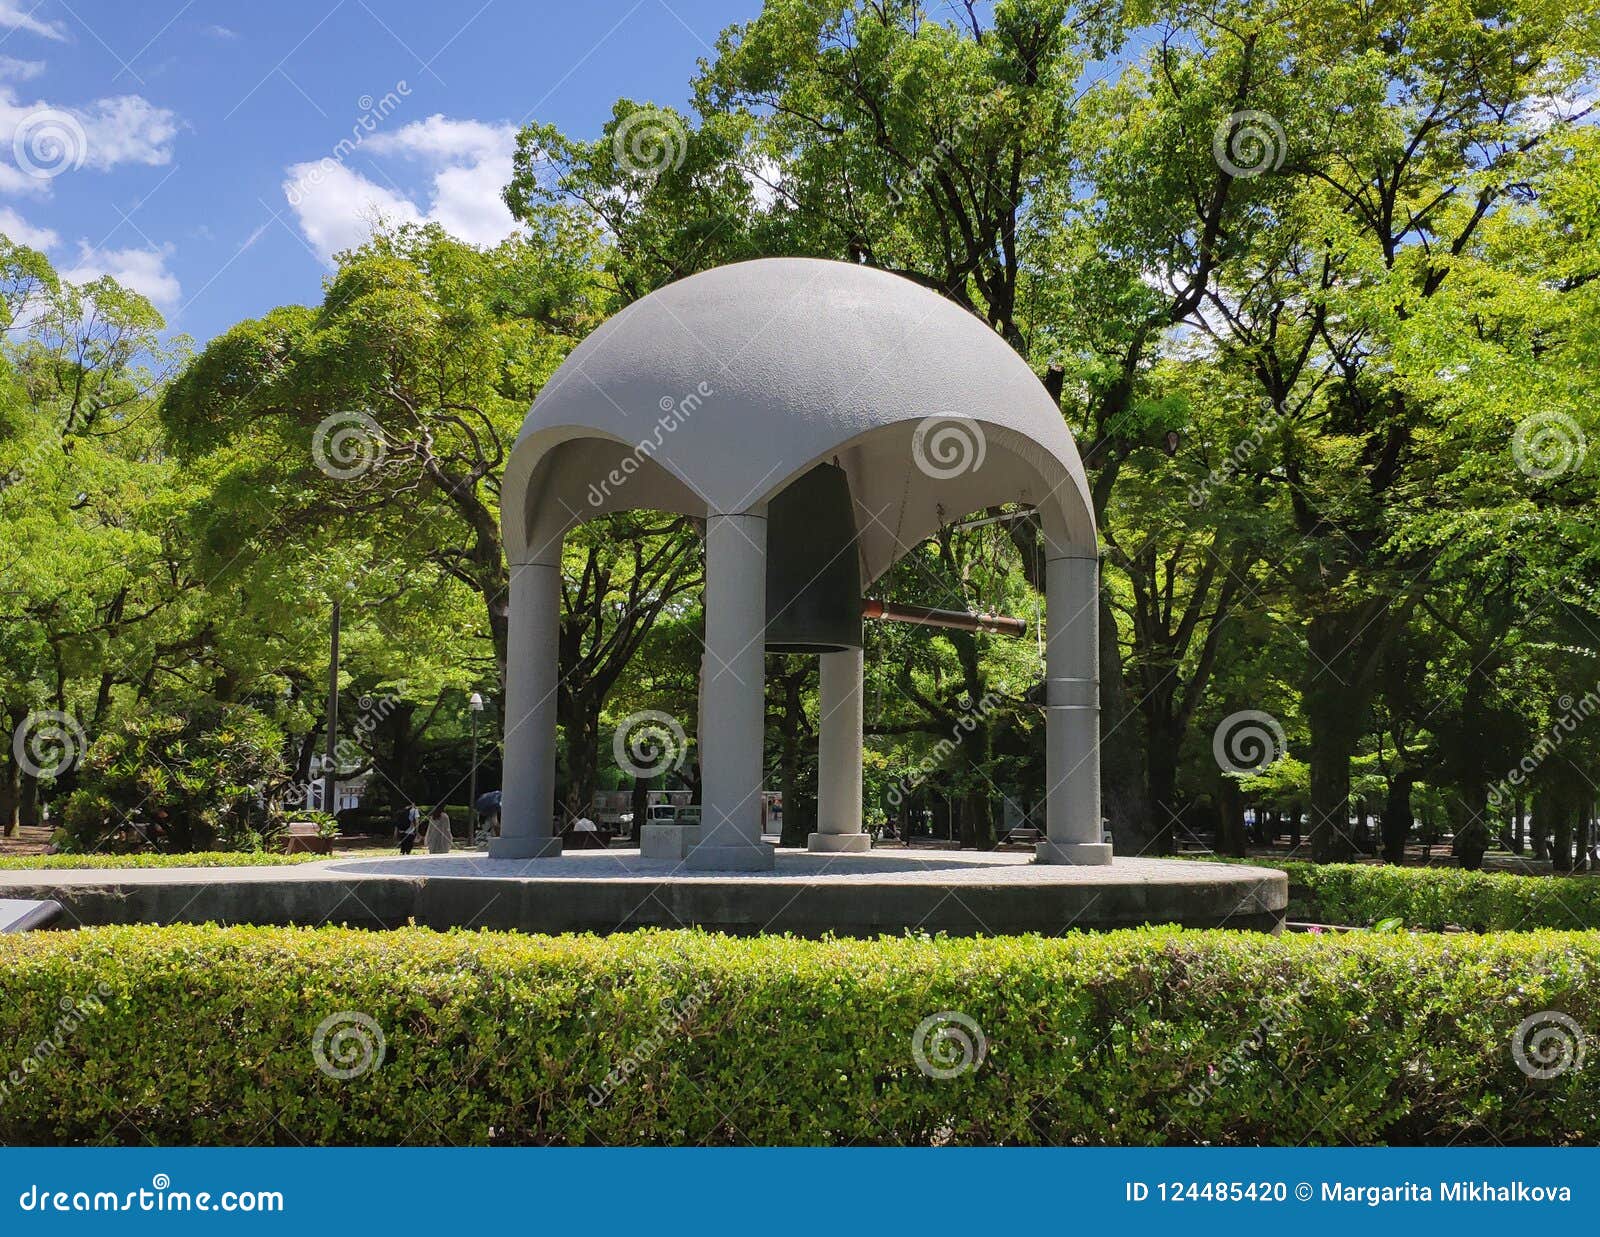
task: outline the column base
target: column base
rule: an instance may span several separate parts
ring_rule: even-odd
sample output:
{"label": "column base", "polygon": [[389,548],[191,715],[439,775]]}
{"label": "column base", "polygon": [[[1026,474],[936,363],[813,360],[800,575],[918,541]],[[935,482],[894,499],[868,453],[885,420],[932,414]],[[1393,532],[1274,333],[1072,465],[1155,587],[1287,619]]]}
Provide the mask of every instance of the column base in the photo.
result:
{"label": "column base", "polygon": [[1112,845],[1108,843],[1059,843],[1046,840],[1037,843],[1035,862],[1050,864],[1085,865],[1109,865],[1112,861]]}
{"label": "column base", "polygon": [[645,824],[641,831],[640,849],[642,858],[661,861],[682,862],[699,840],[700,830],[698,825],[658,824]]}
{"label": "column base", "polygon": [[489,839],[488,856],[495,859],[519,859],[553,857],[560,856],[562,852],[562,843],[560,837],[523,835],[502,836]]}
{"label": "column base", "polygon": [[838,834],[832,833],[814,832],[808,835],[807,850],[816,853],[857,853],[871,851],[871,836],[863,832]]}
{"label": "column base", "polygon": [[727,871],[761,871],[772,870],[775,865],[775,848],[763,843],[730,846],[694,845],[683,858],[685,867],[692,870]]}

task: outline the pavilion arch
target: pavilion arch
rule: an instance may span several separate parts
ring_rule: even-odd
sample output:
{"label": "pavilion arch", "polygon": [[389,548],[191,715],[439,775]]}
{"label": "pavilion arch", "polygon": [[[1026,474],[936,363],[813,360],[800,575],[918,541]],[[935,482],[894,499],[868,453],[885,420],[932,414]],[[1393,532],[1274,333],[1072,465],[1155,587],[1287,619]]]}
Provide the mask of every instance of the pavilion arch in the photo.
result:
{"label": "pavilion arch", "polygon": [[[1058,409],[1024,361],[979,319],[919,284],[869,268],[809,259],[766,259],[717,268],[660,289],[614,316],[577,348],[542,390],[514,447],[502,486],[502,517],[512,574],[502,830],[491,853],[510,858],[559,853],[554,811],[556,646],[561,539],[567,530],[598,515],[644,507],[705,519],[707,565],[701,735],[703,823],[681,852],[689,868],[760,869],[774,862],[759,834],[769,506],[819,469],[847,483],[853,547],[863,587],[938,528],[969,512],[1006,503],[1036,507],[1044,530],[1047,637],[1046,834],[1037,857],[1052,862],[1107,863],[1111,848],[1101,842],[1098,740],[1098,579],[1095,525],[1083,467]],[[817,851],[862,850],[869,845],[861,823],[861,650],[856,646],[823,652]]]}

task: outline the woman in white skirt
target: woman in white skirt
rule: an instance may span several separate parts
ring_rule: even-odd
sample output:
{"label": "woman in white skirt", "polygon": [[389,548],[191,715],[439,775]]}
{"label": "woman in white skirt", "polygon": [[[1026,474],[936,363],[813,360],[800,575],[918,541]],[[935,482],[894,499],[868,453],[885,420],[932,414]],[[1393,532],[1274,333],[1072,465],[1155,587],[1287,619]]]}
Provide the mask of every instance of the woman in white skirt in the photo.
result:
{"label": "woman in white skirt", "polygon": [[429,854],[444,854],[451,850],[452,840],[451,823],[444,805],[440,804],[433,810],[428,819],[426,834],[426,844]]}

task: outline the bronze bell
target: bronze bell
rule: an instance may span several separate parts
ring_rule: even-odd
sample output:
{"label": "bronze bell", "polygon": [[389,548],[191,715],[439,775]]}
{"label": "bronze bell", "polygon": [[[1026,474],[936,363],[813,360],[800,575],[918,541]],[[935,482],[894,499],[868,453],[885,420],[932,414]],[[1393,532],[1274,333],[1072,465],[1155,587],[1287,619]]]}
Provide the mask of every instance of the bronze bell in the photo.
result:
{"label": "bronze bell", "polygon": [[776,653],[822,653],[862,647],[862,610],[860,568],[851,495],[846,473],[834,464],[819,464],[776,495],[768,503],[766,598],[766,649]]}

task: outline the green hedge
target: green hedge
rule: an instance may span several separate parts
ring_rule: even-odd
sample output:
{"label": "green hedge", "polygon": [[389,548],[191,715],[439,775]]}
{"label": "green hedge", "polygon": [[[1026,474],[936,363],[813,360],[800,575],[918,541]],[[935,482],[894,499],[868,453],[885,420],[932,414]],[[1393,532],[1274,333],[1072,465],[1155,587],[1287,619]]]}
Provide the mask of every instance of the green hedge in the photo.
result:
{"label": "green hedge", "polygon": [[1600,929],[1600,878],[1535,876],[1441,868],[1415,868],[1358,864],[1318,864],[1301,861],[1258,861],[1286,872],[1290,880],[1289,920],[1369,926],[1385,918],[1399,917],[1407,927],[1435,931],[1455,926],[1477,931],[1510,931],[1546,928],[1565,930]]}
{"label": "green hedge", "polygon": [[[279,852],[232,852],[209,851],[172,853],[146,852],[123,854],[71,853],[0,857],[0,870],[111,869],[280,866],[328,860],[328,855],[301,852],[291,855]],[[336,853],[331,858],[373,858],[399,855],[398,849],[376,847]]]}
{"label": "green hedge", "polygon": [[283,853],[204,851],[173,853],[147,852],[123,854],[71,853],[0,857],[0,870],[99,869],[120,869],[198,867],[276,866],[326,859],[325,855],[305,854],[287,855]]}
{"label": "green hedge", "polygon": [[[0,1091],[0,1142],[668,1143],[1490,1143],[1591,1141],[1600,1127],[1600,1072],[1591,1065],[1533,1081],[1513,1061],[1513,1031],[1524,1018],[1557,1011],[1590,1034],[1600,1028],[1600,937],[1592,934],[1268,936],[1166,929],[981,940],[731,938],[693,932],[540,938],[507,934],[196,927],[122,927],[0,937],[0,1042],[36,1063]],[[913,1039],[923,1021],[953,1011],[970,1018],[987,1042],[982,1062],[950,1079],[927,1076],[914,1060]],[[319,1024],[368,1017],[385,1038],[382,1063],[346,1079],[321,1072],[312,1047]],[[356,1068],[358,1040],[335,1036],[323,1046],[331,1067]],[[936,1069],[949,1062],[934,1036],[925,1055]]]}

